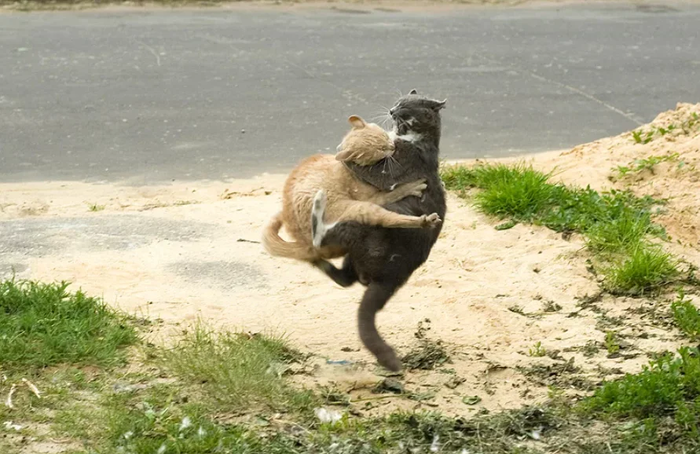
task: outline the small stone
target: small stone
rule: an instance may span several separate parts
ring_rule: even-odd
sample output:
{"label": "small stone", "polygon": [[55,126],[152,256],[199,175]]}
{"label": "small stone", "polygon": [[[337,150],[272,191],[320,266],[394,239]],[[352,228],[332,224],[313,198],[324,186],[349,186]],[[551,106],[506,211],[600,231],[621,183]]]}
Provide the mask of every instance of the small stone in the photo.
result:
{"label": "small stone", "polygon": [[450,389],[454,389],[458,386],[466,381],[467,380],[463,378],[456,375],[455,375],[449,379],[445,384],[446,387]]}
{"label": "small stone", "polygon": [[373,393],[378,394],[389,392],[397,394],[402,394],[405,390],[404,385],[398,380],[393,378],[387,377],[372,390]]}
{"label": "small stone", "polygon": [[481,402],[482,399],[478,396],[464,396],[462,400],[464,404],[471,405],[475,405],[480,402]]}

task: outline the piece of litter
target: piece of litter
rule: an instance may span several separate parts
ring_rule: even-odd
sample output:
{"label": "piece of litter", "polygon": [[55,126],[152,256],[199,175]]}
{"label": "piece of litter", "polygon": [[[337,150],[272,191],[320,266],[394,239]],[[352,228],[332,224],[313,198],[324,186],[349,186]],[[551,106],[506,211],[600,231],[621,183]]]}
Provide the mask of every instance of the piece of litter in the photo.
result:
{"label": "piece of litter", "polygon": [[157,452],[157,454],[164,454],[166,451],[166,446],[164,442],[159,448]]}
{"label": "piece of litter", "polygon": [[541,426],[534,430],[533,430],[531,434],[530,435],[532,439],[536,440],[540,440],[541,436],[541,432],[543,428]]}
{"label": "piece of litter", "polygon": [[315,408],[314,411],[315,414],[322,423],[336,423],[342,418],[342,414],[340,412],[333,410],[329,410],[325,408]]}
{"label": "piece of litter", "polygon": [[22,426],[17,424],[13,424],[13,422],[11,421],[7,421],[3,423],[3,426],[7,429],[13,429],[17,431],[20,431],[22,428]]}
{"label": "piece of litter", "polygon": [[326,362],[327,364],[338,365],[351,365],[352,363],[352,361],[346,360],[327,360]]}
{"label": "piece of litter", "polygon": [[16,390],[16,384],[12,384],[11,388],[6,399],[5,404],[8,408],[13,409],[15,408],[12,401],[12,397]]}
{"label": "piece of litter", "polygon": [[22,378],[22,382],[35,394],[37,398],[41,398],[41,394],[38,388],[32,383],[28,380],[24,378]]}
{"label": "piece of litter", "polygon": [[190,418],[187,416],[186,415],[183,419],[179,428],[180,433],[181,432],[186,429],[190,427],[192,424]]}
{"label": "piece of litter", "polygon": [[436,435],[433,440],[431,445],[430,450],[432,452],[438,452],[439,450],[439,437],[440,436]]}
{"label": "piece of litter", "polygon": [[129,431],[123,434],[123,438],[126,440],[128,440],[134,435],[133,431]]}

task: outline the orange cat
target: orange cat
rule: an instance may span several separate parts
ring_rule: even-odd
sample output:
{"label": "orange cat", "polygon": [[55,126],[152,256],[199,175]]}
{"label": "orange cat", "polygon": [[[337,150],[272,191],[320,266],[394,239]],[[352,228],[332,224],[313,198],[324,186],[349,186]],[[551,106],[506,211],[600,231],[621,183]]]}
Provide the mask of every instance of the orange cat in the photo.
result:
{"label": "orange cat", "polygon": [[[375,124],[369,124],[356,115],[348,119],[352,127],[338,147],[339,151],[336,155],[314,155],[301,162],[290,174],[285,183],[283,195],[283,210],[275,216],[264,230],[262,244],[271,255],[312,262],[344,256],[346,251],[336,247],[315,247],[313,243],[311,212],[314,203],[325,202],[324,223],[351,221],[390,228],[427,228],[437,226],[441,221],[437,214],[414,216],[403,215],[386,210],[382,206],[410,196],[420,197],[426,186],[423,180],[400,185],[387,193],[358,180],[346,167],[345,162],[353,162],[359,165],[371,165],[388,157],[387,166],[391,165],[390,158],[394,151],[394,144],[387,132]],[[278,234],[283,224],[294,241],[285,241]]]}

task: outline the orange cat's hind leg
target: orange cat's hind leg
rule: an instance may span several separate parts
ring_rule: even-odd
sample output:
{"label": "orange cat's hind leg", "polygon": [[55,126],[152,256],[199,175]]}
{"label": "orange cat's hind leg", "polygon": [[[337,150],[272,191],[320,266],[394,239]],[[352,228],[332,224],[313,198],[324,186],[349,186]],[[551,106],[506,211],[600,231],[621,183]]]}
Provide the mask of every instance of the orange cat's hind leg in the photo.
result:
{"label": "orange cat's hind leg", "polygon": [[331,229],[336,223],[329,224],[325,224],[323,220],[327,203],[327,197],[324,190],[319,190],[314,197],[313,206],[311,217],[312,229],[312,241],[315,248],[320,248],[324,237],[327,231]]}

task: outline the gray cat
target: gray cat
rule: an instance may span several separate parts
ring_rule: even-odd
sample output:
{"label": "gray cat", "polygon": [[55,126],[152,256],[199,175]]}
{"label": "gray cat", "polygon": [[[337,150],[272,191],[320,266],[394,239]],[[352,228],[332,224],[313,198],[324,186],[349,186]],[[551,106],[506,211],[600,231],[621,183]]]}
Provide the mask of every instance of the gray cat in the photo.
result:
{"label": "gray cat", "polygon": [[[317,198],[314,204],[312,218],[315,244],[339,246],[349,251],[340,270],[327,262],[317,264],[328,276],[341,286],[349,286],[358,281],[367,286],[358,311],[359,335],[365,347],[373,353],[381,365],[392,371],[401,371],[401,362],[394,351],[378,333],[375,322],[376,314],[399,288],[404,285],[414,271],[427,260],[429,254],[441,231],[442,224],[432,229],[390,229],[366,225],[355,222],[344,222],[328,225],[323,223],[324,204],[322,198]],[[407,215],[418,216],[436,213],[444,220],[446,209],[445,194],[439,174],[439,147],[441,132],[440,112],[445,106],[446,101],[439,101],[419,96],[414,89],[410,94],[399,99],[389,113],[394,121],[395,145],[394,162],[390,166],[383,160],[371,166],[347,165],[357,178],[386,192],[396,185],[420,179],[426,179],[427,187],[421,198],[412,196],[384,206],[388,210]]]}

